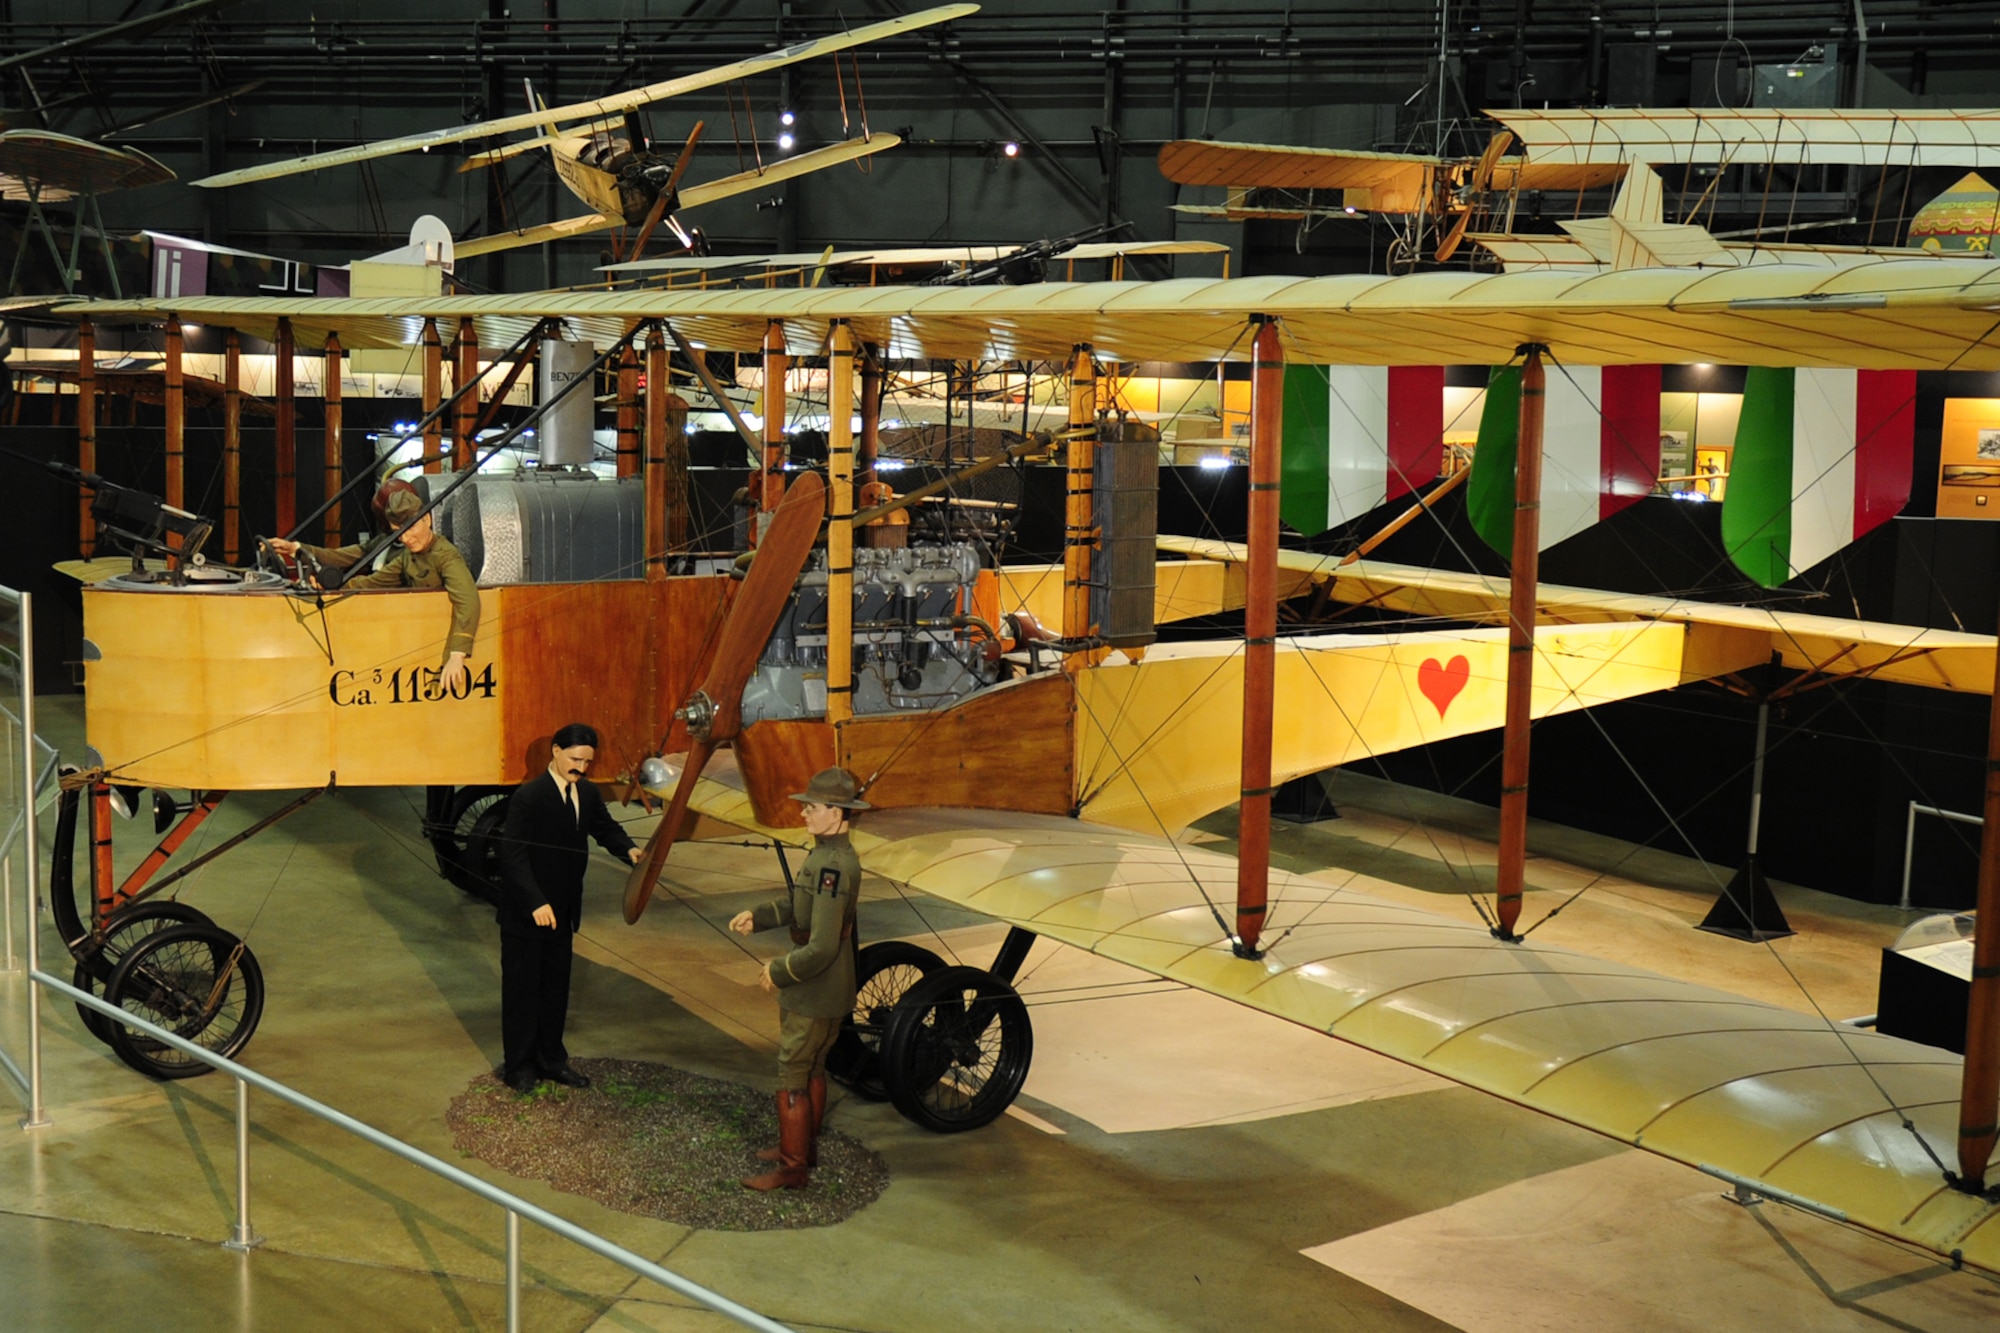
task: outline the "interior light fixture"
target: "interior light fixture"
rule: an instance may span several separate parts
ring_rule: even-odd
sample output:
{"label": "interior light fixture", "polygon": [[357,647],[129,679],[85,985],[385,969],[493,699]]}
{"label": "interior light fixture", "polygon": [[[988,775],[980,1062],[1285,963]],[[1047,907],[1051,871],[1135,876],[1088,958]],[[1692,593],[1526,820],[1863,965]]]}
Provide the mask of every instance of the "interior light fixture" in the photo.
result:
{"label": "interior light fixture", "polygon": [[796,140],[793,134],[788,130],[780,133],[777,137],[776,144],[782,150],[789,150],[794,147]]}

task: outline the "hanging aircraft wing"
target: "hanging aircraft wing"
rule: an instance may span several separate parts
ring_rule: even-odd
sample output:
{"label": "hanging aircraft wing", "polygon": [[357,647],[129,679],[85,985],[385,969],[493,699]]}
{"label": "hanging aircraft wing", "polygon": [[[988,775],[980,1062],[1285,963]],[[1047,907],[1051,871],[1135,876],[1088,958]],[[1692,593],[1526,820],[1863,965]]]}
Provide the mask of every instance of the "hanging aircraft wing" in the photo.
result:
{"label": "hanging aircraft wing", "polygon": [[[1932,1252],[2000,1270],[2000,1206],[1949,1188],[1940,1165],[1955,1153],[1961,1059],[1951,1053],[1534,942],[1503,944],[1478,925],[1371,898],[1318,879],[1272,870],[1262,959],[1234,957],[1223,915],[1234,904],[1235,860],[1215,851],[1056,816],[940,809],[874,811],[856,824],[851,837],[867,871],[1019,927],[1291,1021],[1688,1165],[1719,1172]],[[728,757],[710,762],[691,803],[703,816],[800,843],[802,830],[761,828]]]}
{"label": "hanging aircraft wing", "polygon": [[34,198],[45,203],[168,182],[176,178],[170,169],[140,150],[109,145],[39,129],[16,129],[0,133],[0,198],[15,200]]}
{"label": "hanging aircraft wing", "polygon": [[1383,189],[1393,193],[1416,195],[1445,161],[1430,155],[1177,139],[1162,146],[1157,158],[1165,178],[1177,184],[1205,186],[1240,186],[1295,190]]}
{"label": "hanging aircraft wing", "polygon": [[1484,113],[1513,132],[1533,163],[1616,165],[1633,163],[1838,164],[1878,166],[1985,166],[2000,161],[2000,111],[1929,108],[1752,108],[1565,108],[1492,110]]}
{"label": "hanging aircraft wing", "polygon": [[[1472,165],[1471,160],[1444,159],[1428,155],[1188,140],[1165,144],[1157,158],[1163,175],[1176,184],[1281,190],[1367,191],[1366,203],[1348,195],[1348,202],[1378,212],[1414,212],[1425,205],[1437,174]],[[1614,183],[1623,175],[1623,163],[1565,162],[1544,163],[1531,159],[1503,158],[1496,164],[1489,188],[1496,190],[1586,190]]]}
{"label": "hanging aircraft wing", "polygon": [[1599,273],[1442,271],[1397,277],[1360,275],[967,286],[734,290],[648,289],[366,299],[211,297],[64,303],[63,314],[105,320],[156,320],[169,313],[258,333],[288,317],[301,340],[338,332],[344,345],[394,347],[417,340],[425,318],[474,320],[482,346],[507,346],[542,316],[565,319],[580,337],[610,343],[635,319],[664,318],[692,340],[719,350],[757,351],[774,321],[800,353],[820,346],[833,319],[896,358],[1057,359],[1086,342],[1104,359],[1126,361],[1245,360],[1253,316],[1276,318],[1289,360],[1322,365],[1505,364],[1523,343],[1540,342],[1556,362],[1589,365],[1702,361],[1736,365],[1811,365],[1868,369],[2000,370],[2000,266],[1977,258],[1880,258],[1843,266],[1780,263],[1725,269],[1635,269]]}

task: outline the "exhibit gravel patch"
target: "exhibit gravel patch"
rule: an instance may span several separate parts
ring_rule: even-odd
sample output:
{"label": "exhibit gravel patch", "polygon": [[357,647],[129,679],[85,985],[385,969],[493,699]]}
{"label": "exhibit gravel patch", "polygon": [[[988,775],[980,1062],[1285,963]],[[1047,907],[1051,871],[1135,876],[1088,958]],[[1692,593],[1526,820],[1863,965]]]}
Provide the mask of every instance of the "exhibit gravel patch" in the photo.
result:
{"label": "exhibit gravel patch", "polygon": [[839,1223],[873,1202],[889,1184],[889,1171],[880,1156],[835,1130],[822,1131],[818,1163],[806,1188],[761,1193],[743,1188],[739,1179],[771,1169],[754,1153],[777,1142],[777,1122],[771,1093],[649,1062],[580,1058],[571,1064],[593,1080],[588,1090],[543,1083],[530,1095],[518,1095],[489,1073],[477,1079],[447,1108],[446,1119],[461,1152],[516,1176],[538,1179],[611,1208],[696,1228],[741,1231],[802,1228]]}

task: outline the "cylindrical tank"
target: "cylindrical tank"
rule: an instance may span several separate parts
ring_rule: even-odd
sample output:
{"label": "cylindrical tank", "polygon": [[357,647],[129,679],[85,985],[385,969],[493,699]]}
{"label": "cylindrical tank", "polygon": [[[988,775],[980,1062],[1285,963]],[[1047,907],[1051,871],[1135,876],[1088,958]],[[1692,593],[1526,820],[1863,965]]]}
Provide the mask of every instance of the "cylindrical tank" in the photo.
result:
{"label": "cylindrical tank", "polygon": [[[595,407],[592,386],[586,385],[575,389],[539,421],[538,434],[541,466],[587,467],[592,457]],[[577,377],[587,374],[597,354],[592,343],[545,339],[541,342],[538,368],[539,402],[547,404]]]}
{"label": "cylindrical tank", "polygon": [[480,584],[578,582],[643,577],[644,495],[641,478],[621,480],[530,471],[514,477],[477,477],[458,488],[440,508],[440,532],[459,549]]}

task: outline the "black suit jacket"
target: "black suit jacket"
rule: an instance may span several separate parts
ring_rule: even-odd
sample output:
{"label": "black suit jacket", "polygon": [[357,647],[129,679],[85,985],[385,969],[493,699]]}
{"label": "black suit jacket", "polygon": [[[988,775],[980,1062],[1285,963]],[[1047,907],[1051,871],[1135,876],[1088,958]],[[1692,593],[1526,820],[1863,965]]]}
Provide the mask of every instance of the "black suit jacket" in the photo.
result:
{"label": "black suit jacket", "polygon": [[589,856],[587,835],[625,863],[635,843],[612,817],[595,785],[588,781],[577,783],[581,823],[572,815],[553,776],[547,770],[519,786],[509,802],[500,849],[503,889],[498,915],[503,930],[542,931],[531,919],[535,910],[546,903],[555,909],[559,927],[574,930],[580,926],[582,884]]}

